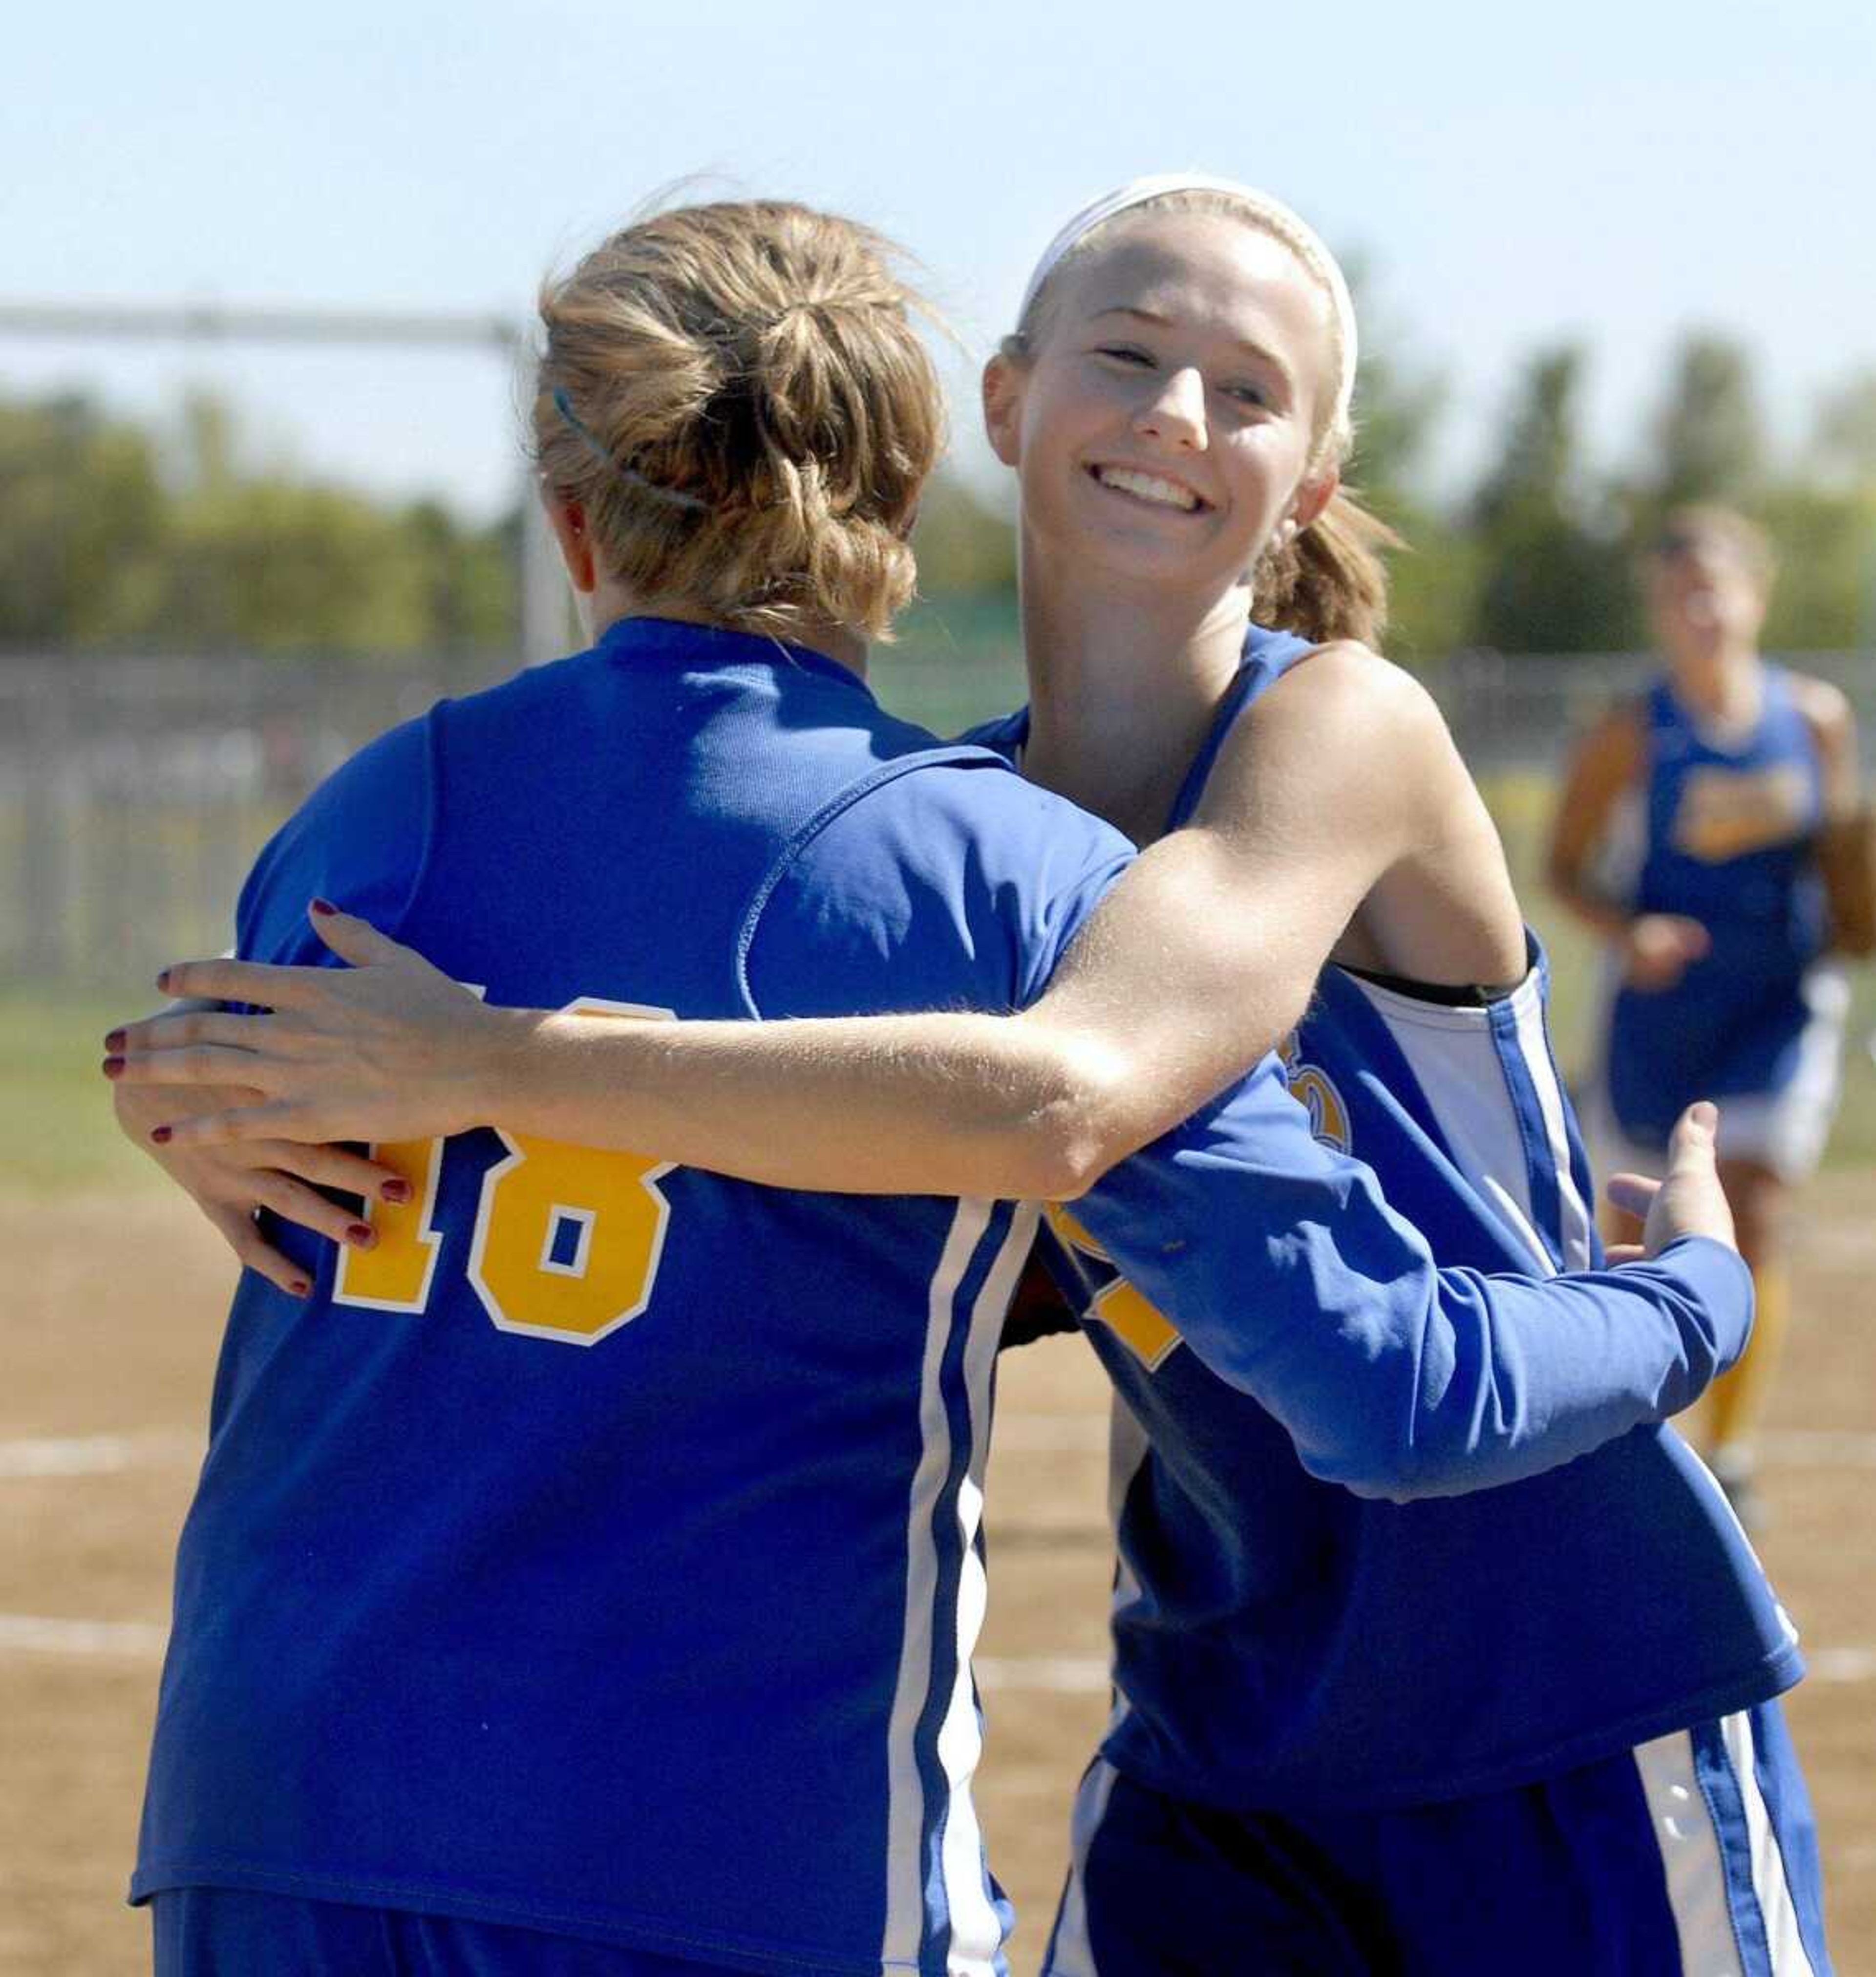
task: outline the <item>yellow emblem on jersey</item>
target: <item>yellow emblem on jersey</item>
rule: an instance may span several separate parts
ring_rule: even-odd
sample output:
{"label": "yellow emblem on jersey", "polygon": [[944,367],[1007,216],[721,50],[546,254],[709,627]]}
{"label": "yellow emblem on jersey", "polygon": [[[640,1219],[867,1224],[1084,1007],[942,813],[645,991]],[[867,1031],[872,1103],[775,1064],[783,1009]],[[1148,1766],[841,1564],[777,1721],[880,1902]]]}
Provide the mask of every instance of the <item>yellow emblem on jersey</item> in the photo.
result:
{"label": "yellow emblem on jersey", "polygon": [[1703,863],[1716,863],[1792,841],[1805,834],[1809,823],[1810,783],[1802,768],[1789,763],[1759,771],[1743,771],[1715,766],[1690,770],[1681,786],[1670,837],[1675,850]]}
{"label": "yellow emblem on jersey", "polygon": [[1279,1051],[1291,1094],[1307,1113],[1312,1135],[1318,1142],[1344,1154],[1352,1152],[1352,1135],[1347,1107],[1334,1080],[1320,1067],[1302,1060],[1298,1033],[1292,1031]]}
{"label": "yellow emblem on jersey", "polygon": [[[1175,1325],[1129,1282],[1116,1272],[1093,1297],[1083,1315],[1101,1321],[1150,1371],[1156,1371],[1182,1341]],[[1050,1203],[1046,1210],[1051,1227],[1065,1245],[1087,1259],[1111,1266],[1111,1260],[1096,1239],[1068,1210],[1057,1203]]]}

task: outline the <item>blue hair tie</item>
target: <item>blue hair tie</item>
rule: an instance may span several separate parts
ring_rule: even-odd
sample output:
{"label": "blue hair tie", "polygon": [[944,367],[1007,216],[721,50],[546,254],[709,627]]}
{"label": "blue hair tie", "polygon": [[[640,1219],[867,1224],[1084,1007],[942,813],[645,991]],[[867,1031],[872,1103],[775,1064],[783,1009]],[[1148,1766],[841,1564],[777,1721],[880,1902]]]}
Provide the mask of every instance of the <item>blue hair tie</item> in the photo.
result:
{"label": "blue hair tie", "polygon": [[711,505],[701,497],[658,484],[616,460],[606,445],[577,417],[565,388],[556,386],[551,392],[552,402],[562,418],[595,458],[628,484],[675,507],[687,511],[704,512]]}

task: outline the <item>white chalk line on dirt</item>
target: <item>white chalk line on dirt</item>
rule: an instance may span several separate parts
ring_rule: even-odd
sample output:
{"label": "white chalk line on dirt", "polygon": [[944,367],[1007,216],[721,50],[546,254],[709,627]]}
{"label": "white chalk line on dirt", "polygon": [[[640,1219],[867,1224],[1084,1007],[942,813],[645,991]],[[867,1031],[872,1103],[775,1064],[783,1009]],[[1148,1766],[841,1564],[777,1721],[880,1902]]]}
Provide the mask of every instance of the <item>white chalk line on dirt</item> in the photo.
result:
{"label": "white chalk line on dirt", "polygon": [[1026,1453],[1085,1452],[1105,1455],[1108,1444],[1109,1424],[1108,1414],[1082,1414],[1019,1412],[1010,1411],[997,1414],[993,1427],[993,1447],[997,1451]]}
{"label": "white chalk line on dirt", "polygon": [[106,1474],[149,1467],[180,1466],[199,1461],[204,1445],[202,1434],[171,1430],[77,1437],[0,1439],[0,1480]]}
{"label": "white chalk line on dirt", "polygon": [[140,1622],[106,1622],[0,1612],[0,1650],[81,1658],[157,1659],[161,1655],[169,1635],[166,1624]]}

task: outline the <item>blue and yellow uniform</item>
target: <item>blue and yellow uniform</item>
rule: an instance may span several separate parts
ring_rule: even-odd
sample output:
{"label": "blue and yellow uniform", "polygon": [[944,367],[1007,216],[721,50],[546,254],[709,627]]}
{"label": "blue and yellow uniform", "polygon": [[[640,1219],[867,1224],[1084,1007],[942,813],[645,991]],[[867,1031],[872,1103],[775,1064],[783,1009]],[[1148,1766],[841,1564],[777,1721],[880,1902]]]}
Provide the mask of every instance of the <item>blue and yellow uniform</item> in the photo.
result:
{"label": "blue and yellow uniform", "polygon": [[[208,1456],[181,1540],[134,1897],[230,1891],[620,1946],[620,1972],[678,1961],[785,1976],[996,1972],[1007,1910],[984,1868],[969,1791],[980,1731],[968,1660],[984,1594],[978,1520],[996,1341],[1036,1211],[987,1200],[846,1199],[751,1187],[641,1157],[485,1131],[381,1151],[418,1182],[407,1210],[376,1209],[378,1248],[341,1255],[288,1230],[317,1286],[303,1305],[249,1275],[237,1292],[214,1388]],[[1026,1003],[1128,854],[1122,840],[978,750],[936,748],[830,660],[769,640],[648,619],[615,625],[594,649],[400,728],[345,765],[269,845],[242,897],[239,949],[257,960],[313,960],[305,900],[335,897],[503,1003],[718,1017]],[[1082,1213],[1209,1364],[1258,1393],[1318,1473],[1400,1494],[1541,1468],[1686,1401],[1740,1347],[1750,1300],[1736,1257],[1690,1240],[1649,1268],[1576,1286],[1603,1335],[1597,1364],[1567,1338],[1555,1288],[1439,1271],[1360,1166],[1312,1140],[1274,1062],[1090,1196]]]}
{"label": "blue and yellow uniform", "polygon": [[1671,987],[1655,991],[1611,985],[1603,1091],[1614,1159],[1644,1165],[1661,1150],[1678,1111],[1699,1097],[1722,1101],[1722,1153],[1760,1161],[1789,1181],[1802,1179],[1817,1163],[1836,1101],[1847,989],[1841,969],[1826,961],[1827,903],[1813,848],[1823,814],[1822,770],[1816,740],[1782,668],[1766,667],[1760,718],[1746,734],[1716,736],[1690,713],[1664,677],[1650,687],[1643,706],[1646,777],[1615,837],[1627,841],[1628,871],[1609,876],[1633,913],[1685,915],[1706,927],[1711,944]]}
{"label": "blue and yellow uniform", "polygon": [[[1565,1466],[1492,1492],[1403,1503],[1363,1501],[1306,1473],[1281,1425],[1211,1373],[1077,1219],[1055,1216],[1053,1258],[1116,1385],[1115,1718],[1076,1805],[1074,1866],[1050,1953],[1051,1977],[1126,1977],[1159,1968],[1347,1977],[1381,1969],[1452,1977],[1696,1970],[1824,1972],[1815,1843],[1789,1746],[1770,1700],[1802,1674],[1795,1635],[1713,1480],[1671,1428],[1644,1425]],[[1545,965],[1533,941],[1531,972],[1506,995],[1444,1002],[1331,966],[1287,1057],[1289,1083],[1318,1138],[1369,1165],[1444,1261],[1486,1272],[1579,1272],[1597,1261],[1588,1167],[1545,1030]],[[1231,721],[1308,649],[1299,639],[1253,629],[1244,666],[1178,799],[1173,827],[1189,818]],[[1604,1323],[1588,1303],[1559,1319],[1593,1360]],[[1021,718],[984,732],[1006,750],[1020,739]]]}

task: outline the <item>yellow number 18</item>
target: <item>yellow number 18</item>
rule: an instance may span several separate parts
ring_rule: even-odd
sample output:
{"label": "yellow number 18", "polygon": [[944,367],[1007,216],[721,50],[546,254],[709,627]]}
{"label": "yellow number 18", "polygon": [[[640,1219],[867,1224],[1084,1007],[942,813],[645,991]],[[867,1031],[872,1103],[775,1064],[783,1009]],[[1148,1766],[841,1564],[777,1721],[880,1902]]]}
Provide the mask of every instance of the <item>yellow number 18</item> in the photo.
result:
{"label": "yellow number 18", "polygon": [[[668,1220],[668,1202],[657,1183],[673,1163],[641,1155],[591,1149],[499,1131],[506,1154],[484,1177],[471,1238],[466,1277],[498,1329],[590,1345],[644,1312],[653,1292]],[[333,1295],[336,1304],[415,1313],[427,1309],[443,1238],[432,1224],[443,1142],[435,1140],[380,1144],[371,1156],[411,1181],[410,1203],[369,1205],[366,1212],[379,1238],[371,1251],[341,1250]],[[574,1012],[669,1019],[670,1009],[584,999],[571,1005]]]}

